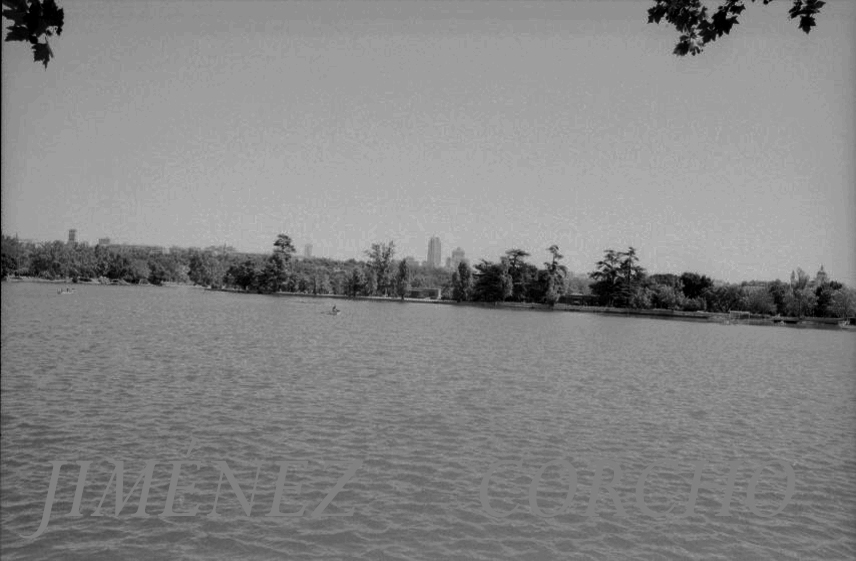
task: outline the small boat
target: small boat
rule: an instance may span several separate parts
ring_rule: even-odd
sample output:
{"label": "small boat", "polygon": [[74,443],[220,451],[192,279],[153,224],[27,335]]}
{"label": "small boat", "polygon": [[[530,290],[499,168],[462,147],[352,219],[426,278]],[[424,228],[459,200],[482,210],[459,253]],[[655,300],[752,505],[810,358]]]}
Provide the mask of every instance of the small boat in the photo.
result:
{"label": "small boat", "polygon": [[854,318],[848,318],[841,320],[838,322],[838,326],[843,329],[856,329],[856,324],[854,324],[853,319]]}

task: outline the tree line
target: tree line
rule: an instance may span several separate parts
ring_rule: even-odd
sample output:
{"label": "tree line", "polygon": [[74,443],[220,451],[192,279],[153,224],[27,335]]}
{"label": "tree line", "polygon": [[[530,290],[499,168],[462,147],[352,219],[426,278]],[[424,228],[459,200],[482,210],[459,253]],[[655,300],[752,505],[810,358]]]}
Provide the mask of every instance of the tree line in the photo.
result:
{"label": "tree line", "polygon": [[856,290],[828,278],[822,268],[814,280],[800,268],[792,272],[789,283],[778,280],[768,282],[716,283],[707,276],[692,272],[685,272],[680,275],[670,274],[648,274],[640,264],[635,248],[631,247],[626,251],[605,250],[603,259],[597,262],[595,271],[589,274],[592,280],[591,289],[601,305],[642,309],[662,309],[726,313],[732,311],[744,311],[763,316],[777,315],[791,317],[850,317],[856,314]]}
{"label": "tree line", "polygon": [[453,271],[428,267],[397,258],[394,241],[371,244],[362,261],[319,258],[297,259],[291,237],[282,233],[275,238],[270,254],[239,253],[229,248],[211,247],[204,249],[171,248],[169,253],[125,246],[89,246],[58,241],[38,244],[24,243],[5,235],[2,239],[2,278],[12,275],[76,281],[102,280],[161,285],[166,282],[181,283],[259,293],[293,292],[318,295],[371,296],[403,299],[419,288],[438,288],[442,298],[463,302],[512,302],[550,304],[575,303],[623,308],[719,312],[739,310],[759,315],[779,315],[791,317],[850,317],[856,315],[856,291],[819,273],[814,280],[798,267],[788,281],[721,283],[694,271],[677,274],[650,274],[641,266],[635,247],[622,251],[607,249],[590,273],[577,275],[567,269],[557,244],[547,248],[550,258],[539,267],[527,260],[532,254],[520,248],[509,249],[495,261],[483,260],[472,266],[464,261]]}

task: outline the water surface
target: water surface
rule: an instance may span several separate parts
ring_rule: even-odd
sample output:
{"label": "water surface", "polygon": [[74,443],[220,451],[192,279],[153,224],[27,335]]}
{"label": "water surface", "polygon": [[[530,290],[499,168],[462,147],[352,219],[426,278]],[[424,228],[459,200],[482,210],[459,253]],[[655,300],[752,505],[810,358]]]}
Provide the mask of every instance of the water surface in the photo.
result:
{"label": "water surface", "polygon": [[[500,559],[787,559],[847,559],[856,557],[856,384],[853,333],[708,324],[584,314],[230,294],[186,288],[79,286],[73,295],[57,296],[55,284],[2,284],[2,554],[4,559]],[[531,513],[528,488],[543,464],[556,459],[565,459],[577,470],[578,488],[566,511],[545,518]],[[737,469],[729,516],[718,516],[725,492],[701,489],[692,516],[655,518],[642,513],[636,497],[638,477],[655,461],[676,460],[679,466],[654,468],[644,489],[645,504],[656,512],[683,513],[693,478],[693,461],[707,460],[703,481],[725,486],[734,459],[747,464]],[[136,518],[142,483],[132,492],[119,517],[114,517],[115,480],[103,499],[102,517],[93,517],[113,471],[112,459],[125,461],[124,494],[128,494],[148,460],[157,460],[144,518]],[[561,509],[571,477],[554,464],[540,477],[535,504],[549,515]],[[597,461],[620,467],[622,476],[614,485],[624,516],[605,490],[588,513]],[[249,501],[257,471],[258,481],[249,518],[224,478],[217,503],[218,520],[210,518],[221,474],[214,461],[226,461]],[[196,517],[163,517],[173,460],[200,462],[182,467],[179,486],[196,485],[176,493],[175,512],[199,508]],[[50,525],[38,539],[24,539],[39,528],[54,459],[70,462],[61,469]],[[305,466],[289,466],[280,508],[283,513],[305,510],[303,517],[270,518],[280,461],[306,460]],[[91,461],[78,517],[69,517],[78,478],[77,461]],[[311,515],[355,461],[361,465],[317,519]],[[489,516],[480,499],[480,487],[493,462],[509,461],[489,479],[488,507],[505,518]],[[755,487],[757,515],[745,503],[754,466],[769,464]],[[795,473],[794,493],[780,514],[787,485],[780,462],[787,462]],[[326,314],[335,302],[344,312],[339,317]]]}

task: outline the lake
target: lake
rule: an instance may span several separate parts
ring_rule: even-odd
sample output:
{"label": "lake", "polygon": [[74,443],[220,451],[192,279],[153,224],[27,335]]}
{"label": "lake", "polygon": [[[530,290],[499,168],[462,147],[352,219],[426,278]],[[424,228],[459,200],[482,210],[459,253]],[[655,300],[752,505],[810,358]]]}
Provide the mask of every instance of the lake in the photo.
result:
{"label": "lake", "polygon": [[[853,559],[856,555],[856,338],[852,332],[728,325],[557,312],[235,294],[180,287],[77,286],[74,294],[58,296],[56,284],[2,283],[2,534],[3,561],[15,559],[701,559]],[[55,464],[58,468],[52,512],[41,535],[29,539],[40,527]],[[122,509],[116,517],[115,461],[124,461]],[[334,303],[344,312],[337,317],[327,313]],[[687,507],[697,477],[693,510]]]}

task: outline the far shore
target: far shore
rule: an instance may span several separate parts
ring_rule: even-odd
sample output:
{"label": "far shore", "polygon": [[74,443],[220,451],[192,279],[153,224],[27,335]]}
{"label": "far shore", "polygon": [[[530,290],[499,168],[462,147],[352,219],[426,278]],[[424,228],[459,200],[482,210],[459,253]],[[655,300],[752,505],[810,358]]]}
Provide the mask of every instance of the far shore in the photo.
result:
{"label": "far shore", "polygon": [[[522,302],[459,302],[452,300],[442,300],[423,298],[396,298],[377,296],[353,296],[330,294],[320,294],[289,292],[280,292],[264,295],[276,297],[296,297],[370,301],[390,303],[411,303],[525,310],[537,310],[547,312],[561,311],[651,318],[724,324],[841,330],[838,324],[841,318],[816,318],[812,317],[794,318],[752,315],[747,319],[736,319],[725,313],[701,312],[692,312],[662,309],[636,309],[593,306],[582,306],[557,303],[553,306],[545,304]],[[115,283],[96,279],[74,282],[70,279],[47,279],[32,277],[8,277],[7,282],[27,282],[72,285],[121,286],[141,286],[122,281]],[[159,287],[180,287],[219,292],[249,295],[259,295],[258,293],[226,288],[208,288],[188,283],[179,283],[167,282]],[[144,286],[155,286],[147,282]]]}
{"label": "far shore", "polygon": [[[827,329],[842,330],[838,325],[840,318],[788,318],[765,316],[752,315],[749,319],[736,319],[725,313],[700,312],[660,309],[634,309],[594,306],[582,306],[557,303],[553,306],[546,304],[519,302],[459,302],[451,300],[444,300],[408,298],[396,298],[372,296],[356,296],[286,292],[277,292],[266,296],[285,297],[322,298],[348,300],[360,300],[392,303],[399,302],[446,305],[526,310],[536,310],[548,312],[562,311],[663,319],[702,322],[711,322],[720,324]],[[233,289],[206,289],[212,291],[251,295],[256,293]]]}
{"label": "far shore", "polygon": [[30,277],[18,276],[14,277],[9,277],[3,281],[12,283],[23,282],[74,285],[118,286],[147,286],[170,287],[181,287],[201,289],[207,289],[204,287],[190,283],[174,282],[165,282],[160,285],[155,285],[148,282],[142,282],[138,284],[127,282],[123,280],[115,282],[105,278],[99,279],[79,280],[75,281],[71,279],[48,279],[37,277]]}

